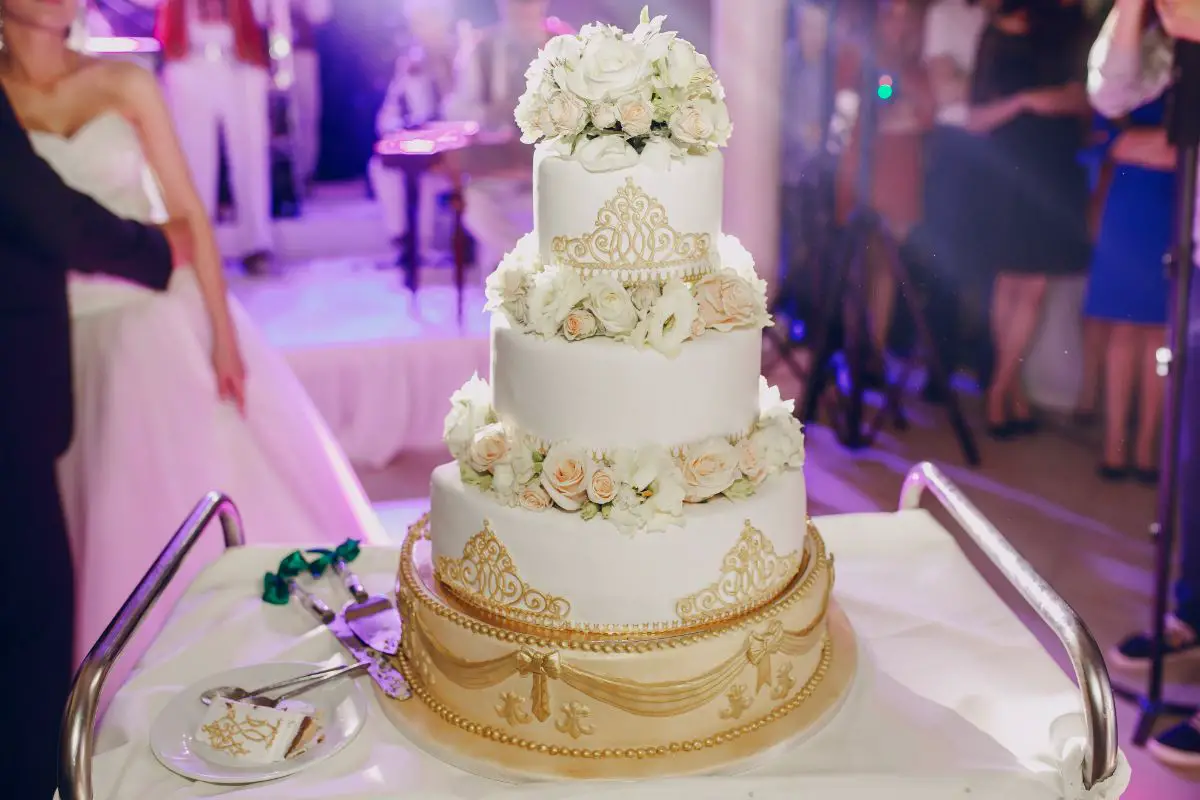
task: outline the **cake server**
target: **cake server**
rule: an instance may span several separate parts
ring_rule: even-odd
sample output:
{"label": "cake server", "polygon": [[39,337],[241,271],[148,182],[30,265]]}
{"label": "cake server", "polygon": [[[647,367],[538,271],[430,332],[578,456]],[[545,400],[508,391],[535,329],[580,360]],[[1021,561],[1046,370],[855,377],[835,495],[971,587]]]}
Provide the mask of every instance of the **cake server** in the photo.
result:
{"label": "cake server", "polygon": [[387,697],[398,700],[408,700],[411,696],[411,691],[405,679],[388,655],[365,645],[349,628],[344,618],[336,613],[320,598],[307,591],[294,579],[288,579],[288,588],[294,597],[331,631],[340,644],[359,662],[367,662],[367,673]]}
{"label": "cake server", "polygon": [[369,595],[357,577],[348,567],[344,559],[339,557],[332,561],[333,570],[354,599],[343,609],[342,615],[351,631],[364,643],[377,651],[391,655],[398,654],[403,624],[398,611],[389,599],[381,595]]}

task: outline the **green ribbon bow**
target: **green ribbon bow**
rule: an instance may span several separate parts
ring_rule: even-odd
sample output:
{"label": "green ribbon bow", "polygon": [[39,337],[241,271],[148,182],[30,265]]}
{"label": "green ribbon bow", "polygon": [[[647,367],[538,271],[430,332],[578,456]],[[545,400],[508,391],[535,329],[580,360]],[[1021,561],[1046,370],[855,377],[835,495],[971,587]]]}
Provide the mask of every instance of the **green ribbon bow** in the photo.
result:
{"label": "green ribbon bow", "polygon": [[262,597],[263,601],[269,604],[281,606],[289,604],[290,594],[289,580],[278,574],[268,572],[264,576],[264,585]]}
{"label": "green ribbon bow", "polygon": [[302,552],[297,550],[286,556],[280,563],[278,570],[278,574],[284,578],[294,578],[305,572],[312,572],[312,565],[306,560]]}
{"label": "green ribbon bow", "polygon": [[360,541],[355,539],[348,539],[333,550],[325,549],[313,549],[306,551],[310,554],[318,557],[308,566],[314,577],[320,577],[335,561],[340,560],[346,563],[352,563],[360,554]]}

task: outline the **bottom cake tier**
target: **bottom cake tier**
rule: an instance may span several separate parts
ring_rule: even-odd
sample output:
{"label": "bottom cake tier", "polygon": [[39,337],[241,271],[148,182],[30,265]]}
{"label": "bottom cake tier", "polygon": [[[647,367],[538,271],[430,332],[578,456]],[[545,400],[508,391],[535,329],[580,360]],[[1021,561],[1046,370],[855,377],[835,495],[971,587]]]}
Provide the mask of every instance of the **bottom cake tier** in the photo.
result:
{"label": "bottom cake tier", "polygon": [[834,565],[816,531],[809,536],[807,566],[772,603],[750,614],[679,636],[608,636],[558,632],[480,618],[440,588],[432,572],[427,519],[413,527],[403,547],[397,592],[405,627],[398,665],[412,686],[414,699],[404,704],[383,699],[386,712],[418,743],[462,768],[502,778],[545,777],[600,778],[665,776],[715,771],[812,730],[832,714],[849,687],[856,663],[855,645],[847,622],[831,605]]}

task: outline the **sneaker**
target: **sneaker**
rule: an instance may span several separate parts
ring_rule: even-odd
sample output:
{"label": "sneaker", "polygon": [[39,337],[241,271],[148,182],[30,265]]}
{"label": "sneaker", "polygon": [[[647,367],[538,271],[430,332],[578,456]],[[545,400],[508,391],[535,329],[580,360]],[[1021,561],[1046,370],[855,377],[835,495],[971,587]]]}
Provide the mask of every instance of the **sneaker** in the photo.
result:
{"label": "sneaker", "polygon": [[[1200,659],[1200,638],[1194,628],[1170,614],[1166,621],[1166,633],[1164,645],[1165,663],[1169,664],[1194,659]],[[1122,670],[1148,669],[1153,652],[1153,638],[1148,634],[1136,634],[1128,637],[1118,644],[1107,656],[1109,665]]]}
{"label": "sneaker", "polygon": [[1148,743],[1148,750],[1157,760],[1170,767],[1185,770],[1200,769],[1200,713],[1189,720],[1170,728]]}

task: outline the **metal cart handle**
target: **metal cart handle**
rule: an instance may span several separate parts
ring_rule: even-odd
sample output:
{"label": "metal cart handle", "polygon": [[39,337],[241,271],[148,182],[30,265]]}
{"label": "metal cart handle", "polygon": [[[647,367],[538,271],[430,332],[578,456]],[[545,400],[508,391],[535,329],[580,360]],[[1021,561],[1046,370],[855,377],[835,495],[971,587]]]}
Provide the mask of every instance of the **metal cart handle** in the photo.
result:
{"label": "metal cart handle", "polygon": [[1113,691],[1103,657],[1097,643],[1080,617],[1017,552],[1008,541],[945,475],[933,463],[923,462],[909,470],[900,494],[899,505],[900,510],[917,509],[926,490],[933,494],[1012,586],[1016,588],[1054,633],[1066,649],[1081,690],[1088,745],[1084,758],[1083,777],[1085,787],[1089,789],[1114,774],[1118,765],[1117,733]]}
{"label": "metal cart handle", "polygon": [[78,669],[67,702],[60,740],[58,779],[61,800],[93,800],[92,779],[96,713],[105,681],[112,666],[167,586],[177,573],[182,562],[214,517],[219,517],[227,549],[245,544],[240,516],[233,502],[223,494],[211,491],[197,505],[157,558]]}

